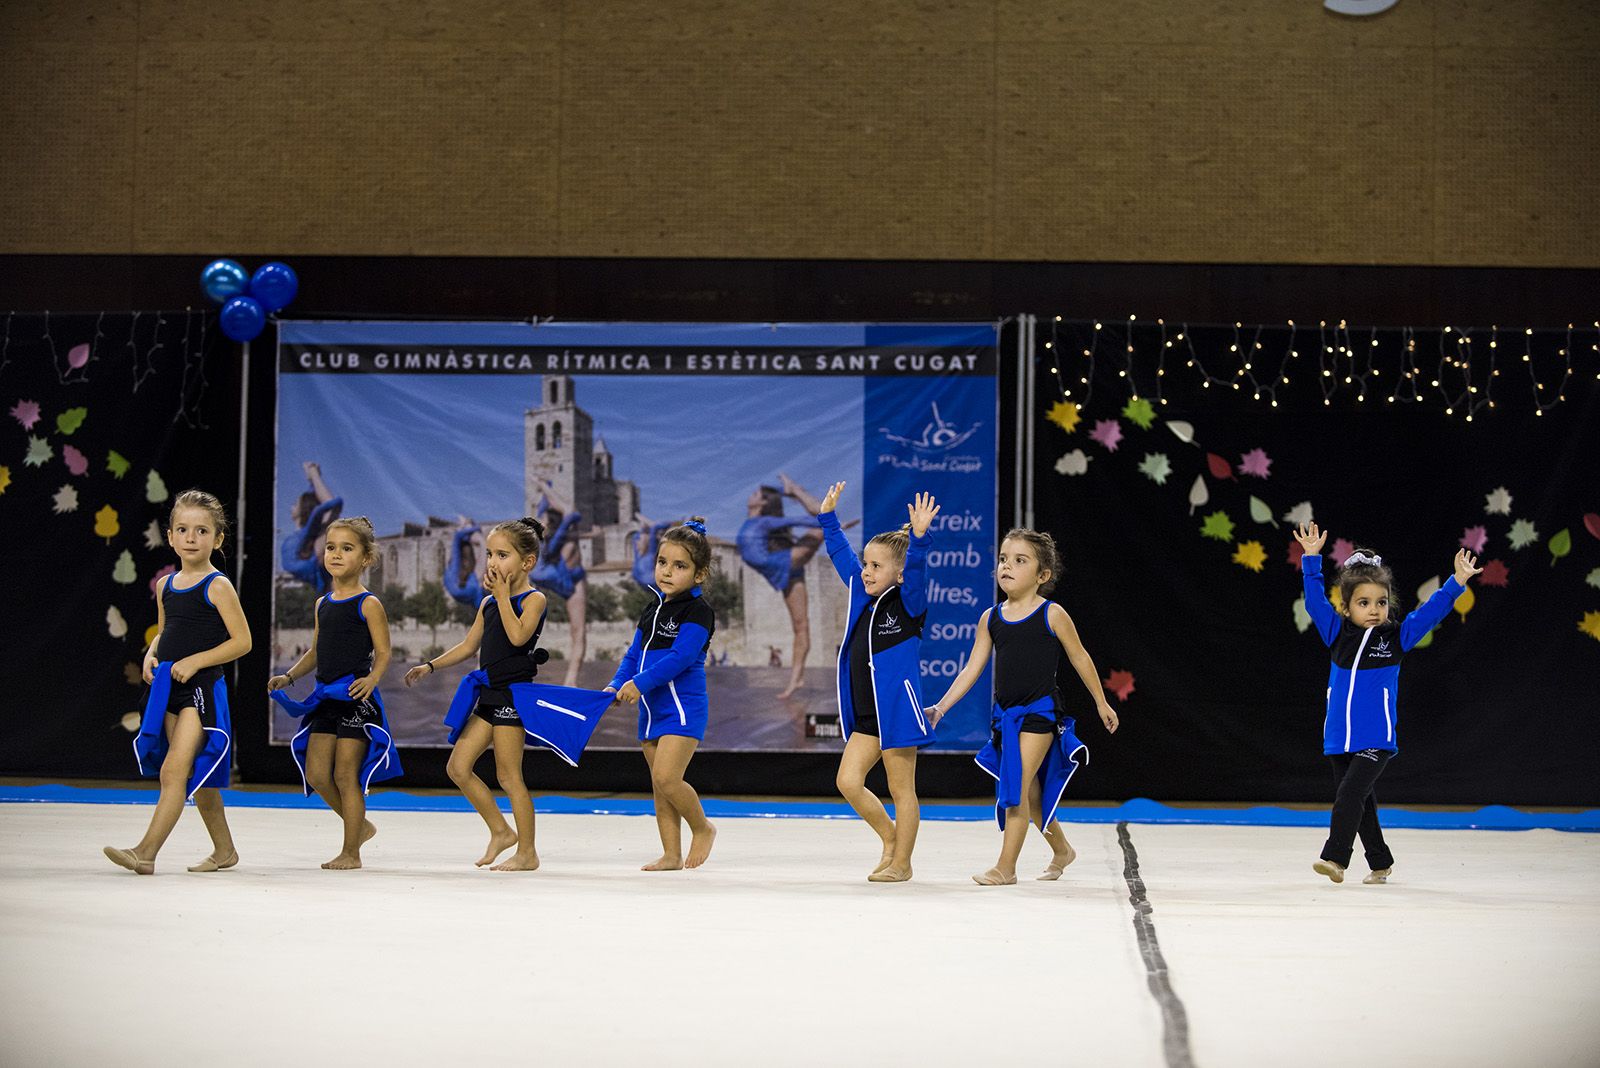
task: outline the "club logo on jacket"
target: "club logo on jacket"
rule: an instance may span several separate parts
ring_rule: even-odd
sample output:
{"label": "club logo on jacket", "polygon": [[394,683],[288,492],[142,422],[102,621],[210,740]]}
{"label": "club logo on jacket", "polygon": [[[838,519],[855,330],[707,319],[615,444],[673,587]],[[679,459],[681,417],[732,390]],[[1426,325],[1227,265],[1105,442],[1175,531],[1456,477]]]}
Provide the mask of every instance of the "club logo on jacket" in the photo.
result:
{"label": "club logo on jacket", "polygon": [[880,636],[890,636],[900,634],[902,629],[901,620],[891,612],[887,612],[878,620],[876,633]]}
{"label": "club logo on jacket", "polygon": [[676,637],[679,629],[679,621],[675,619],[669,619],[659,623],[658,628],[658,633],[663,636],[672,637]]}
{"label": "club logo on jacket", "polygon": [[1373,659],[1386,658],[1391,658],[1393,654],[1388,638],[1381,638],[1371,644],[1369,651],[1369,657]]}

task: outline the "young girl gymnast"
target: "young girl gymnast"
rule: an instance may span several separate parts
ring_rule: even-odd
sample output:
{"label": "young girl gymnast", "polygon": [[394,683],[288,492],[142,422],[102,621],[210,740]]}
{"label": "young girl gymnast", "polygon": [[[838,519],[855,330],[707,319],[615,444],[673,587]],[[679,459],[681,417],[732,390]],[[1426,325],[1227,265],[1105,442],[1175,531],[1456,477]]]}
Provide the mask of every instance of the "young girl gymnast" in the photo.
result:
{"label": "young girl gymnast", "polygon": [[1056,680],[1063,653],[1095,699],[1097,711],[1108,732],[1117,730],[1118,718],[1107,702],[1097,671],[1065,609],[1046,598],[1060,570],[1053,537],[1030,529],[1014,529],[1003,538],[995,576],[1005,599],[980,616],[971,656],[938,703],[927,710],[935,724],[969,691],[993,656],[995,702],[991,718],[991,740],[975,759],[996,781],[996,817],[1004,836],[997,865],[972,879],[981,885],[1015,885],[1016,867],[1030,821],[1040,828],[1052,850],[1052,859],[1038,880],[1057,880],[1076,855],[1054,813],[1071,776],[1088,758],[1087,748],[1075,735],[1075,720],[1067,714]]}
{"label": "young girl gymnast", "polygon": [[[810,644],[808,596],[804,568],[822,545],[816,514],[821,505],[788,476],[780,473],[784,488],[761,484],[747,499],[748,516],[735,536],[743,561],[759,573],[782,596],[790,618],[793,637],[790,675],[787,686],[777,695],[779,700],[790,698],[802,685]],[[783,497],[793,497],[810,513],[799,517],[784,515]]]}
{"label": "young girl gymnast", "polygon": [[588,582],[575,530],[583,516],[558,497],[553,485],[544,479],[542,497],[535,510],[544,527],[552,530],[543,545],[531,578],[541,589],[558,598],[564,603],[567,614],[569,639],[566,662],[564,687],[577,687],[581,666],[586,654],[587,629],[586,618]]}
{"label": "young girl gymnast", "polygon": [[[304,717],[305,723],[291,741],[291,752],[301,773],[306,794],[314,790],[343,821],[342,851],[321,866],[332,871],[361,868],[360,846],[377,832],[366,816],[365,795],[371,783],[401,775],[398,753],[388,726],[378,685],[390,662],[390,636],[386,613],[381,601],[362,584],[362,574],[375,560],[375,536],[370,521],[364,517],[339,518],[328,526],[322,562],[331,579],[331,590],[316,601],[312,646],[288,670],[269,679],[268,694],[293,715]],[[315,670],[317,685],[306,701],[290,700],[284,689]]]}
{"label": "young girl gymnast", "polygon": [[[538,561],[544,530],[537,520],[528,517],[495,525],[485,540],[485,597],[466,636],[456,646],[408,671],[403,679],[409,687],[426,675],[478,655],[479,669],[462,680],[446,720],[453,746],[446,771],[485,822],[490,832],[489,845],[476,866],[492,865],[495,871],[536,870],[540,863],[535,846],[535,810],[522,773],[526,731],[510,686],[531,682],[537,672],[536,648],[545,618],[546,596],[529,585],[529,572]],[[498,782],[509,798],[516,829],[509,827],[486,784],[474,773],[477,760],[492,744]],[[494,865],[497,856],[514,845],[517,851],[506,861]]]}
{"label": "young girl gymnast", "polygon": [[214,845],[211,855],[187,869],[192,872],[211,872],[233,867],[239,861],[219,792],[229,782],[232,734],[223,667],[249,652],[252,639],[235,588],[211,563],[212,554],[222,549],[227,523],[220,500],[207,492],[190,489],[174,498],[166,539],[180,561],[180,569],[159,582],[157,633],[143,661],[143,676],[151,688],[140,730],[133,745],[142,775],[160,775],[159,796],[145,836],[131,848],[104,847],[104,854],[113,862],[138,874],[153,874],[157,854],[175,826],[187,798],[193,798]]}
{"label": "young girl gymnast", "polygon": [[[714,611],[701,595],[701,584],[709,578],[712,558],[703,517],[695,516],[661,534],[652,589],[657,601],[643,610],[631,644],[606,689],[621,703],[639,706],[638,735],[650,773],[662,855],[641,870],[656,871],[700,867],[709,857],[717,830],[706,817],[697,792],[684,779],[685,770],[706,730],[708,717],[705,658],[715,626]],[[682,822],[688,822],[692,838],[686,859],[682,848]]]}
{"label": "young girl gymnast", "polygon": [[[837,694],[845,746],[835,781],[841,795],[882,840],[881,858],[867,879],[874,882],[902,882],[912,878],[912,857],[920,821],[920,808],[915,788],[916,751],[934,740],[933,725],[926,716],[920,694],[920,639],[927,606],[927,553],[931,540],[926,532],[940,510],[931,495],[920,492],[908,507],[909,522],[900,529],[875,535],[866,544],[859,559],[845,538],[835,510],[845,482],[829,488],[818,514],[830,558],[849,591],[848,628],[837,659]],[[882,758],[896,815],[891,819],[881,801],[865,785],[866,775]]]}
{"label": "young girl gymnast", "polygon": [[1341,884],[1359,834],[1370,871],[1363,883],[1386,884],[1394,863],[1379,822],[1374,784],[1397,751],[1398,681],[1402,655],[1414,647],[1446,616],[1472,576],[1481,573],[1474,556],[1464,548],[1455,553],[1453,575],[1422,605],[1397,622],[1390,620],[1399,603],[1390,569],[1371,550],[1359,549],[1345,559],[1337,581],[1342,606],[1336,611],[1323,584],[1321,551],[1328,535],[1313,522],[1299,525],[1295,534],[1304,551],[1301,561],[1306,608],[1320,636],[1333,652],[1326,697],[1323,749],[1338,780],[1329,833],[1313,871]]}

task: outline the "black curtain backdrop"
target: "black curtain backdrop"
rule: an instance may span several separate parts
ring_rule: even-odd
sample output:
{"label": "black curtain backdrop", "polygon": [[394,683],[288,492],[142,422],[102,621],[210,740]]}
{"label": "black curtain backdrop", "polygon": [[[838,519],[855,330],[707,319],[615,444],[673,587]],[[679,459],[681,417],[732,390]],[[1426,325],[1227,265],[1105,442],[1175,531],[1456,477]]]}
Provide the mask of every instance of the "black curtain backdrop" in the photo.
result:
{"label": "black curtain backdrop", "polygon": [[[1505,567],[1504,586],[1472,580],[1475,603],[1464,617],[1452,611],[1427,645],[1407,655],[1400,678],[1398,752],[1378,787],[1383,801],[1593,806],[1600,801],[1600,595],[1600,531],[1586,530],[1584,516],[1600,511],[1600,368],[1589,329],[1565,401],[1536,417],[1519,335],[1499,358],[1495,411],[1481,409],[1470,424],[1428,385],[1437,365],[1437,333],[1419,334],[1425,404],[1388,403],[1398,365],[1381,358],[1364,403],[1348,385],[1324,405],[1314,338],[1290,364],[1277,408],[1229,385],[1243,358],[1230,354],[1231,329],[1190,330],[1209,371],[1224,381],[1202,389],[1198,370],[1169,355],[1152,426],[1142,430],[1124,411],[1136,388],[1156,391],[1151,338],[1136,336],[1135,380],[1125,377],[1121,328],[1106,324],[1117,336],[1099,345],[1092,391],[1071,434],[1046,419],[1070,387],[1084,401],[1084,332],[1058,328],[1059,342],[1040,359],[1037,403],[1036,524],[1059,539],[1065,575],[1053,596],[1069,610],[1104,679],[1119,670],[1133,677],[1117,735],[1106,737],[1076,676],[1062,676],[1093,758],[1071,789],[1080,796],[1323,801],[1333,788],[1320,743],[1329,655],[1315,631],[1298,631],[1291,607],[1302,591],[1286,512],[1306,500],[1330,536],[1325,557],[1340,539],[1377,550],[1394,571],[1405,610],[1427,579],[1447,577],[1464,531],[1484,527],[1483,559]],[[1554,401],[1563,335],[1541,335],[1535,350],[1548,401]],[[1266,479],[1239,472],[1246,454],[1258,449],[1271,461]],[[1202,524],[1220,512],[1234,525],[1226,541],[1202,536]],[[1251,540],[1266,553],[1259,573],[1232,559]],[[1509,515],[1488,514],[1486,496],[1502,486],[1512,495]],[[1513,549],[1512,523],[1531,521],[1539,540]],[[1106,420],[1121,432],[1114,452],[1090,435]],[[1140,470],[1159,454],[1172,466],[1162,485]],[[1251,496],[1269,505],[1272,524],[1251,520]],[[1209,500],[1191,510],[1189,495],[1203,476]],[[1192,424],[1195,445],[1179,440],[1170,420]],[[1568,530],[1570,552],[1553,557],[1551,539]],[[1212,477],[1210,454],[1228,463],[1231,478]],[[1253,370],[1280,365],[1271,342]]]}
{"label": "black curtain backdrop", "polygon": [[[1159,421],[1144,431],[1120,415],[1129,387],[1105,358],[1074,434],[1043,420],[1059,397],[1047,353],[1037,363],[1037,525],[1057,534],[1067,558],[1058,598],[1073,614],[1104,678],[1123,670],[1133,678],[1118,736],[1106,738],[1074,678],[1063,679],[1094,757],[1070,788],[1077,799],[1327,800],[1332,788],[1318,751],[1326,650],[1292,621],[1299,576],[1286,562],[1288,523],[1266,528],[1249,520],[1248,496],[1269,501],[1276,517],[1305,499],[1336,536],[1373,544],[1394,564],[1409,608],[1423,579],[1444,575],[1464,527],[1487,527],[1486,556],[1509,566],[1506,587],[1475,586],[1477,602],[1465,621],[1451,614],[1430,647],[1411,654],[1402,677],[1401,754],[1382,780],[1385,801],[1596,805],[1600,643],[1577,628],[1600,596],[1585,580],[1600,563],[1581,516],[1599,510],[1600,403],[1591,353],[1561,404],[1535,419],[1525,398],[1468,425],[1431,405],[1388,408],[1341,394],[1330,408],[1299,374],[1274,411],[1231,389],[1199,389],[1190,371],[1170,364]],[[144,547],[150,520],[163,524],[170,502],[149,500],[148,473],[156,470],[169,494],[199,484],[233,505],[237,492],[239,347],[218,337],[213,310],[6,317],[0,352],[0,525],[12,550],[4,664],[12,681],[0,773],[132,778],[131,735],[121,722],[142,703],[143,689],[125,679],[155,614],[148,581],[172,560],[169,549]],[[1251,266],[648,262],[525,264],[521,261],[292,260],[302,271],[302,314],[450,315],[648,318],[945,318],[997,313],[1062,293],[1062,312],[1166,306],[1203,319],[1267,319],[1335,305],[1380,322],[1494,319],[1552,323],[1591,299],[1596,272],[1525,272]],[[0,307],[94,307],[188,298],[203,257],[0,257]],[[270,326],[251,365],[249,506],[242,599],[260,634],[268,613],[273,393]],[[694,778],[705,792],[831,794],[834,762],[826,757],[702,754]],[[579,770],[530,756],[528,781],[543,790],[644,790],[649,784],[637,753],[593,753]],[[297,782],[286,752],[266,744],[265,703],[235,700],[242,780]],[[982,795],[989,783],[965,755],[925,755],[918,784],[929,797]],[[1256,447],[1272,458],[1269,479],[1208,480],[1212,500],[1190,516],[1187,490],[1213,451],[1233,465]],[[407,785],[446,786],[443,750],[406,753]],[[237,695],[264,689],[265,657],[256,652],[239,664]],[[1223,509],[1238,528],[1228,544],[1200,536],[1203,517]],[[1259,575],[1230,560],[1240,540],[1261,540],[1267,558]],[[1001,436],[1015,432],[1015,380],[1003,359]],[[711,276],[723,280],[709,304],[675,302],[672,295]],[[1148,452],[1166,452],[1174,471],[1160,487],[1137,470]],[[1124,438],[1113,453],[1087,436],[1096,421],[1116,417]],[[1508,523],[1528,518],[1540,539],[1522,551],[1508,548]],[[1001,448],[1001,523],[1011,520],[1011,449]],[[1503,484],[1513,496],[1511,516],[1485,515],[1484,495]],[[1057,472],[1059,458],[1080,448],[1089,462],[1082,476]],[[120,528],[110,539],[95,533],[95,513],[109,504]],[[1566,527],[1572,551],[1552,565],[1547,540]],[[1164,421],[1188,420],[1202,449],[1179,442]],[[24,399],[40,405],[31,431],[9,412]],[[424,285],[454,270],[466,280],[451,293]],[[54,511],[63,485],[77,489],[77,511]],[[88,411],[69,435],[56,420],[78,406]],[[137,575],[125,584],[113,573],[126,550]],[[36,436],[51,454],[36,467],[26,460]],[[110,449],[129,460],[121,479],[106,467]],[[106,613],[115,605],[129,630],[115,638]],[[66,445],[83,455],[81,476],[66,463]],[[795,285],[747,284],[778,272]],[[80,343],[91,347],[81,368],[70,353]],[[1006,327],[1002,352],[1014,352],[1014,326]]]}
{"label": "black curtain backdrop", "polygon": [[[3,669],[11,690],[0,725],[0,771],[13,774],[129,777],[136,774],[126,715],[142,709],[145,689],[137,671],[157,612],[150,581],[176,559],[163,539],[172,496],[194,486],[221,496],[232,516],[237,488],[238,348],[217,334],[215,313],[179,311],[91,315],[0,314],[0,535],[8,548]],[[231,574],[236,544],[219,565]]]}

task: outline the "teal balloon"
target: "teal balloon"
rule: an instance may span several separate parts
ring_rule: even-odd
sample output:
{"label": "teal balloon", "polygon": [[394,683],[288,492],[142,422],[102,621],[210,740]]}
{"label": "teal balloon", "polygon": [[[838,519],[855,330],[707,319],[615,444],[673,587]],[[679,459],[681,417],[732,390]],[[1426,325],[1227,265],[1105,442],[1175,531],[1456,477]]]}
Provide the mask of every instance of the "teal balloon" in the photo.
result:
{"label": "teal balloon", "polygon": [[274,312],[288,305],[297,294],[298,282],[296,273],[286,264],[279,262],[270,262],[257,269],[250,281],[249,295],[255,298],[267,312]]}
{"label": "teal balloon", "polygon": [[220,312],[220,322],[223,333],[234,341],[243,342],[251,341],[261,333],[266,321],[266,312],[258,301],[248,296],[236,296],[225,302]]}
{"label": "teal balloon", "polygon": [[230,298],[244,293],[249,283],[249,275],[241,265],[229,259],[218,259],[207,265],[201,272],[201,282],[203,290],[209,298],[222,304]]}

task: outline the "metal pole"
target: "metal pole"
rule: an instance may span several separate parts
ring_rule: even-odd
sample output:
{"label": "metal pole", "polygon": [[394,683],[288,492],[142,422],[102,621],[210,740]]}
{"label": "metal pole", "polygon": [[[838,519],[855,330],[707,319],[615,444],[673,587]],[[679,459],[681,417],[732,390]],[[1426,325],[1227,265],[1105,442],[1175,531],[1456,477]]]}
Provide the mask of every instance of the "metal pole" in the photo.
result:
{"label": "metal pole", "polygon": [[251,346],[248,341],[241,344],[240,424],[239,441],[238,493],[235,518],[236,572],[234,578],[236,588],[242,590],[242,578],[245,561],[247,438],[249,419],[249,383]]}
{"label": "metal pole", "polygon": [[1015,453],[1014,476],[1014,506],[1012,516],[1012,525],[1020,525],[1023,513],[1024,444],[1023,438],[1025,419],[1025,398],[1026,394],[1025,377],[1028,326],[1029,316],[1024,314],[1017,316],[1016,382],[1016,405],[1013,427]]}
{"label": "metal pole", "polygon": [[1035,422],[1034,415],[1036,387],[1036,359],[1035,348],[1037,316],[1028,315],[1026,364],[1026,403],[1019,415],[1023,432],[1026,436],[1025,463],[1023,470],[1026,488],[1024,515],[1024,527],[1033,528],[1035,523],[1034,506],[1035,502],[1034,481]]}

